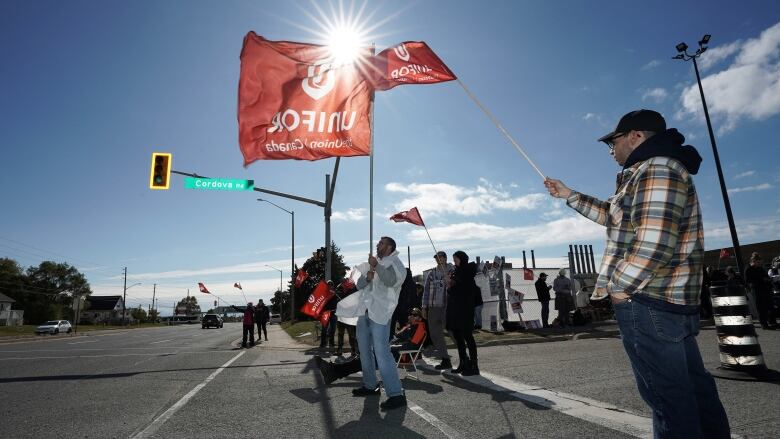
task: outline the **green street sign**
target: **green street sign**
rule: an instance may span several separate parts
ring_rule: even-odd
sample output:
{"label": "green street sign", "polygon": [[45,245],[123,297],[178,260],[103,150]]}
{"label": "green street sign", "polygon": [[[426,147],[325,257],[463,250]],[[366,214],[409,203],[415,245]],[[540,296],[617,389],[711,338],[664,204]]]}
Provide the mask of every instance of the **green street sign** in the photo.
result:
{"label": "green street sign", "polygon": [[187,177],[185,179],[185,188],[190,189],[219,190],[237,191],[252,190],[254,189],[254,180],[223,179],[199,178]]}

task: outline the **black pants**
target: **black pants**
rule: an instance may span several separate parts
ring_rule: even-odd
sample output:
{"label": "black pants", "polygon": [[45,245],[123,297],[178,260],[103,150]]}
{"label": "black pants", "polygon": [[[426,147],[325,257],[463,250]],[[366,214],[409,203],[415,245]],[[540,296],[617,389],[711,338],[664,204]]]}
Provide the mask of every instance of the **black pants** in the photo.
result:
{"label": "black pants", "polygon": [[258,341],[262,340],[261,333],[261,329],[263,334],[266,341],[268,340],[267,335],[266,322],[257,322],[257,327]]}
{"label": "black pants", "polygon": [[773,301],[773,293],[770,291],[756,291],[755,293],[757,309],[761,326],[764,327],[777,325]]}
{"label": "black pants", "polygon": [[548,324],[549,316],[549,300],[545,300],[547,301],[540,301],[542,307],[541,310],[541,314],[542,324],[544,328],[549,327],[549,322]]}
{"label": "black pants", "polygon": [[321,333],[320,348],[324,348],[327,344],[329,347],[333,347],[335,343],[334,337],[335,333],[335,326],[336,322],[334,319],[330,319],[326,327],[323,327]]}
{"label": "black pants", "polygon": [[[450,330],[450,331],[456,343],[458,351],[460,364],[459,366],[468,364],[469,360],[473,362],[477,362],[477,350],[472,331],[465,331],[460,329]],[[469,355],[467,355],[466,350],[467,345]]]}
{"label": "black pants", "polygon": [[337,351],[342,352],[344,344],[344,335],[345,329],[348,336],[348,340],[351,351],[352,354],[357,355],[359,351],[358,349],[356,335],[356,327],[352,325],[347,325],[341,322],[337,322]]}
{"label": "black pants", "polygon": [[243,333],[242,346],[245,347],[247,346],[247,337],[249,334],[250,340],[250,344],[254,345],[255,344],[254,335],[254,327],[253,323],[248,325],[244,324],[243,327]]}

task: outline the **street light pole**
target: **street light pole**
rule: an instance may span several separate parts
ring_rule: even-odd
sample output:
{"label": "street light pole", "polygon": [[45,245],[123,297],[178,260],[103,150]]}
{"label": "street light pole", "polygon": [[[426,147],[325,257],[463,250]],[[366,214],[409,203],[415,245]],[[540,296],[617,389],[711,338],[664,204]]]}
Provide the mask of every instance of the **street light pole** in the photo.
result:
{"label": "street light pole", "polygon": [[678,44],[676,48],[679,53],[671,59],[677,59],[685,61],[693,61],[698,86],[705,116],[717,171],[723,199],[736,260],[738,272],[744,275],[744,266],[741,252],[729,198],[720,162],[715,138],[701,81],[698,67],[696,59],[707,50],[707,45],[711,36],[707,33],[699,42],[699,49],[692,55],[687,53],[688,44],[682,43]]}
{"label": "street light pole", "polygon": [[[295,276],[294,252],[295,242],[295,211],[290,211],[268,200],[258,198],[257,201],[266,202],[291,215],[291,276]],[[294,305],[294,296],[295,282],[292,282],[290,289],[290,321],[293,322],[295,306]],[[280,294],[282,289],[281,278],[281,271],[280,274]]]}
{"label": "street light pole", "polygon": [[281,296],[282,288],[282,284],[283,270],[276,268],[267,264],[265,264],[265,266],[273,269],[279,272],[280,274],[280,286],[279,291]]}

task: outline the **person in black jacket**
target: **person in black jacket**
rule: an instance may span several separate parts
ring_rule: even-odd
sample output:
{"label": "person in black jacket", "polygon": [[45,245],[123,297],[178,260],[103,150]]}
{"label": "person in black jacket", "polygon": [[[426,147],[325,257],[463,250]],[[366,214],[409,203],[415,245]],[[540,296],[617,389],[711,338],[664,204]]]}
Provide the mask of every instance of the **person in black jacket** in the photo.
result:
{"label": "person in black jacket", "polygon": [[750,259],[750,265],[745,271],[745,280],[753,295],[762,328],[766,330],[776,330],[778,327],[774,313],[774,307],[772,294],[771,280],[767,272],[762,265],[762,259],[759,253],[753,252]]}
{"label": "person in black jacket", "polygon": [[264,303],[262,299],[259,299],[258,304],[255,309],[254,318],[255,322],[257,326],[258,340],[258,344],[261,339],[261,331],[265,338],[265,341],[268,341],[266,324],[269,320],[270,316],[270,312],[268,307]]}
{"label": "person in black jacket", "polygon": [[[459,356],[459,366],[451,371],[455,373],[459,373],[463,375],[479,375],[476,343],[473,336],[474,324],[474,312],[476,296],[480,294],[474,279],[477,271],[476,264],[470,263],[468,255],[462,251],[458,251],[453,254],[455,269],[452,275],[447,281],[447,288],[446,327],[452,335],[456,342]],[[468,345],[468,356],[466,351]]]}
{"label": "person in black jacket", "polygon": [[538,280],[535,283],[535,287],[538,299],[542,306],[541,313],[542,323],[544,328],[549,327],[548,318],[549,320],[549,303],[551,299],[549,290],[553,287],[546,284],[546,280],[547,276],[545,272],[540,273]]}

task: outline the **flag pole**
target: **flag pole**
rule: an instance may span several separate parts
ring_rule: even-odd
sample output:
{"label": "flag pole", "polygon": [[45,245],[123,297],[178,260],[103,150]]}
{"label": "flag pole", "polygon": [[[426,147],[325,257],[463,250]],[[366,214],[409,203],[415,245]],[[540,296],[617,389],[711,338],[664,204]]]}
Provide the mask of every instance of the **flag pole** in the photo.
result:
{"label": "flag pole", "polygon": [[[244,293],[243,294],[243,290],[242,288],[238,288],[241,292],[243,297],[244,297],[245,301],[245,303],[248,303],[248,301]],[[237,288],[237,287],[234,286],[234,288]]]}
{"label": "flag pole", "polygon": [[471,92],[459,78],[457,78],[457,82],[459,83],[466,93],[488,117],[521,154],[543,179],[546,179],[546,177],[526,153],[523,149],[511,136],[498,121]]}
{"label": "flag pole", "polygon": [[[370,168],[369,189],[370,193],[369,198],[369,219],[370,223],[369,240],[369,254],[373,256],[373,194],[374,150],[374,133],[375,129],[374,122],[374,105],[375,91],[372,87],[370,99],[370,114],[369,112],[371,130],[370,139]],[[375,44],[372,42],[371,49],[371,55],[373,56],[375,52]]]}

